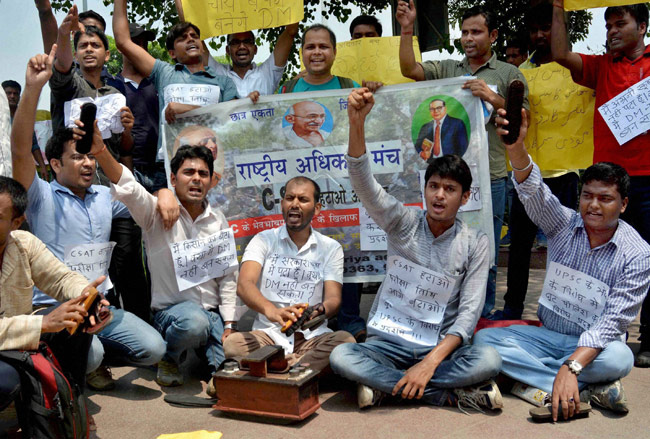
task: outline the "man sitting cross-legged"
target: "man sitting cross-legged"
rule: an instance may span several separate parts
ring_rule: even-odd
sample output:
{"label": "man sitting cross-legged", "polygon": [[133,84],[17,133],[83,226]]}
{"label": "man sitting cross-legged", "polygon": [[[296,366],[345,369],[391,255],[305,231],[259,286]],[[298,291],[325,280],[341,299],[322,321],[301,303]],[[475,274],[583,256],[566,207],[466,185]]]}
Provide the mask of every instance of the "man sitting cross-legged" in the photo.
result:
{"label": "man sitting cross-legged", "polygon": [[[579,200],[579,213],[562,205],[542,180],[539,168],[528,155],[523,142],[528,127],[524,116],[519,139],[507,148],[514,173],[515,187],[529,217],[547,235],[549,264],[537,313],[543,327],[519,326],[485,329],[476,334],[475,344],[494,346],[503,358],[502,374],[552,394],[552,418],[557,421],[559,409],[565,420],[579,412],[580,401],[589,401],[617,412],[628,412],[626,397],[619,379],[627,375],[633,366],[633,354],[624,342],[626,330],[639,311],[650,281],[650,247],[630,225],[618,218],[628,205],[629,176],[622,167],[606,161],[588,167],[581,178],[582,188]],[[508,123],[503,119],[497,119],[498,123]],[[500,128],[500,135],[508,132]],[[502,118],[506,113],[499,109]]]}
{"label": "man sitting cross-legged", "polygon": [[332,239],[317,232],[311,226],[312,218],[321,211],[320,189],[316,182],[306,177],[296,177],[288,181],[281,205],[285,225],[258,233],[248,245],[243,256],[237,292],[247,306],[258,312],[252,332],[235,333],[226,340],[224,347],[227,358],[245,355],[263,346],[276,344],[282,346],[287,354],[293,354],[291,362],[303,361],[310,364],[311,369],[322,370],[328,367],[331,350],[340,344],[355,342],[354,337],[345,331],[332,332],[325,322],[314,330],[296,331],[295,335],[287,336],[280,331],[285,322],[291,320],[295,322],[307,304],[315,308],[310,320],[323,313],[329,318],[336,314],[340,305],[343,271],[343,253],[341,245]]}
{"label": "man sitting cross-legged", "polygon": [[[489,264],[489,243],[486,234],[470,228],[456,217],[458,210],[469,198],[472,177],[468,166],[459,156],[447,155],[433,160],[425,172],[425,212],[409,209],[383,189],[373,176],[365,143],[364,122],[374,103],[374,97],[366,88],[351,91],[348,101],[350,136],[347,160],[351,183],[363,206],[374,220],[387,233],[388,251],[387,274],[369,314],[368,339],[365,343],[337,346],[330,356],[331,366],[335,373],[358,383],[358,401],[360,409],[375,404],[383,394],[401,395],[405,399],[417,398],[433,405],[454,405],[497,409],[502,407],[501,393],[493,381],[486,381],[497,375],[502,363],[497,353],[492,347],[469,345],[470,340],[484,304]],[[418,280],[408,281],[404,277],[407,272],[426,280],[416,287]],[[421,308],[412,305],[418,300],[415,296],[428,301],[432,305]]]}

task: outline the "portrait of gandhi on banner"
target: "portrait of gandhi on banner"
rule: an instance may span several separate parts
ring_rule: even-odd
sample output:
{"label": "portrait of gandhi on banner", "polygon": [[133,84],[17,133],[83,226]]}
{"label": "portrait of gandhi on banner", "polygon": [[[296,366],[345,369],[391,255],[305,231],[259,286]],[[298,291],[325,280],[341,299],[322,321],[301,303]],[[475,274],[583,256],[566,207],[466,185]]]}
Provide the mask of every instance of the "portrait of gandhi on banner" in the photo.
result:
{"label": "portrait of gandhi on banner", "polygon": [[468,117],[466,112],[459,102],[448,96],[435,96],[424,101],[417,109],[413,119],[414,147],[424,161],[428,161],[446,154],[455,154],[461,156],[466,152],[469,144],[467,127]]}
{"label": "portrait of gandhi on banner", "polygon": [[286,112],[282,121],[282,129],[287,139],[295,146],[300,147],[308,148],[321,146],[330,134],[333,126],[333,119],[331,113],[326,107],[319,103],[314,101],[301,101],[291,106]]}
{"label": "portrait of gandhi on banner", "polygon": [[199,125],[191,125],[182,129],[175,139],[170,160],[175,155],[177,150],[182,146],[186,145],[197,146],[205,146],[211,151],[214,161],[214,174],[211,188],[214,187],[221,179],[223,174],[225,163],[224,153],[222,154],[219,137],[211,128]]}

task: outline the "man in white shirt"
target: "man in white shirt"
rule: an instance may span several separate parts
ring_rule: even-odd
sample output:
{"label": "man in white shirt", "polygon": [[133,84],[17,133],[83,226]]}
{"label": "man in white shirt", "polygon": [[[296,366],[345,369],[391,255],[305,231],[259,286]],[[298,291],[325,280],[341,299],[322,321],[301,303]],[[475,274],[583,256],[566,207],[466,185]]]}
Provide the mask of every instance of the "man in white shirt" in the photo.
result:
{"label": "man in white shirt", "polygon": [[219,63],[212,57],[208,55],[208,64],[217,74],[226,76],[233,80],[240,96],[247,96],[256,90],[261,95],[273,94],[278,87],[283,74],[296,35],[298,31],[298,22],[287,26],[278,38],[272,54],[261,64],[256,64],[253,59],[257,52],[257,46],[255,42],[255,36],[252,31],[237,33],[228,35],[227,40],[226,53],[232,61],[232,65]]}
{"label": "man in white shirt", "polygon": [[355,341],[352,335],[343,331],[331,332],[326,321],[315,329],[299,331],[289,337],[281,332],[281,327],[290,320],[295,322],[302,313],[301,309],[308,305],[315,308],[310,320],[323,313],[328,317],[335,316],[340,305],[343,273],[343,253],[341,245],[334,240],[315,231],[311,226],[312,218],[321,211],[320,189],[314,181],[305,177],[295,177],[286,184],[285,194],[281,203],[285,225],[258,233],[248,245],[243,256],[237,292],[246,305],[259,313],[253,325],[253,331],[233,334],[224,342],[224,349],[227,358],[243,356],[261,347],[269,345],[281,345],[292,362],[302,361],[315,370],[322,370],[329,366],[329,354],[337,345]]}

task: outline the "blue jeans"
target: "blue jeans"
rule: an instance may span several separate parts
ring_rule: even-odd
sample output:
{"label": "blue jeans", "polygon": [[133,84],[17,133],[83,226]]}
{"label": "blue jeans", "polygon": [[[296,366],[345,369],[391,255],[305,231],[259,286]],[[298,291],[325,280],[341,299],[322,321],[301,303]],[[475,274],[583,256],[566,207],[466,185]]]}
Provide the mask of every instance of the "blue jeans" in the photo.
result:
{"label": "blue jeans", "polygon": [[[542,327],[515,325],[505,328],[485,328],[474,335],[474,345],[487,345],[495,347],[502,359],[502,373],[516,380],[547,392],[551,393],[556,375],[563,362],[577,349],[579,336],[565,335]],[[607,383],[626,376],[632,368],[634,359],[632,352],[626,344],[620,341],[613,341],[607,345],[591,363],[584,368],[578,379],[580,389],[591,383]]]}
{"label": "blue jeans", "polygon": [[88,371],[94,370],[102,363],[112,366],[132,366],[136,367],[152,365],[161,360],[166,350],[165,342],[159,333],[151,326],[138,317],[131,313],[111,306],[110,308],[113,314],[113,318],[110,324],[94,337],[90,348],[88,364]]}
{"label": "blue jeans", "polygon": [[[330,355],[330,366],[335,373],[349,380],[363,384],[390,395],[394,387],[405,374],[407,369],[423,360],[426,355],[431,351],[432,347],[413,348],[401,346],[377,337],[373,337],[361,344],[349,343],[337,346]],[[425,389],[422,400],[429,404],[440,406],[446,403],[450,390],[475,384],[492,378],[498,374],[501,366],[501,360],[495,349],[488,346],[465,345],[458,348],[438,366],[429,384]]]}
{"label": "blue jeans", "polygon": [[490,267],[486,291],[486,299],[482,313],[482,317],[486,317],[493,310],[495,303],[497,266],[499,250],[501,231],[503,225],[504,219],[506,199],[506,186],[507,178],[502,178],[491,180],[491,190],[494,236],[495,252],[494,265]]}
{"label": "blue jeans", "polygon": [[211,368],[216,371],[225,359],[223,348],[221,340],[224,330],[224,322],[220,314],[216,311],[209,311],[204,309],[199,305],[193,302],[185,301],[156,312],[154,316],[154,326],[164,338],[167,343],[167,352],[164,359],[180,364],[185,360],[188,350],[201,348]]}

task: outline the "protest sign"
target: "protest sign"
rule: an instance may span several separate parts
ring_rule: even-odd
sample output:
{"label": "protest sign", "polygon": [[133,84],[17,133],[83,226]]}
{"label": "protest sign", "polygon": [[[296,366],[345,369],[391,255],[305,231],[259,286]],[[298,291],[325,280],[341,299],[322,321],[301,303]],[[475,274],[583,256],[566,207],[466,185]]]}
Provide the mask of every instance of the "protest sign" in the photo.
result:
{"label": "protest sign", "polygon": [[538,303],[544,306],[561,316],[587,330],[598,320],[604,309],[609,291],[609,286],[595,278],[555,262],[551,262],[547,270],[541,295]]}
{"label": "protest sign", "polygon": [[565,0],[564,5],[564,9],[568,11],[576,10],[580,10],[592,8],[596,8],[612,6],[622,6],[632,4],[634,3],[634,1],[628,0]]}
{"label": "protest sign", "polygon": [[106,280],[96,288],[101,292],[111,289],[113,285],[108,277],[108,271],[113,250],[117,243],[111,242],[74,245],[66,246],[64,250],[64,262],[71,271],[77,272],[83,275],[91,282],[103,275],[107,276]]}
{"label": "protest sign", "polygon": [[[262,96],[256,105],[246,98],[197,109],[184,114],[174,124],[165,124],[162,131],[166,165],[169,174],[169,158],[173,156],[178,145],[176,138],[198,126],[218,144],[218,156],[215,160],[215,170],[221,177],[219,184],[208,193],[208,202],[222,210],[234,231],[238,255],[242,255],[246,245],[257,232],[283,225],[280,202],[284,194],[284,185],[291,177],[304,176],[314,179],[320,186],[322,210],[311,222],[314,229],[340,242],[345,253],[344,274],[346,282],[364,282],[381,281],[385,275],[386,252],[361,250],[359,209],[361,205],[350,183],[345,157],[349,133],[347,106],[348,89]],[[493,234],[487,137],[480,100],[461,88],[467,77],[382,87],[375,95],[375,104],[366,122],[366,142],[373,172],[380,185],[405,205],[419,209],[423,207],[418,173],[428,166],[413,145],[423,124],[432,122],[428,104],[435,99],[445,100],[450,115],[463,121],[468,130],[468,145],[462,157],[477,170],[473,180],[481,199],[480,209],[461,213],[460,217],[470,226],[482,229],[490,238]],[[311,106],[316,116],[310,126],[309,148],[305,146],[301,123],[312,119],[293,117],[294,106]]]}
{"label": "protest sign", "polygon": [[543,170],[576,169],[585,169],[593,163],[593,121],[595,96],[593,90],[581,86],[573,82],[569,70],[553,62],[533,69],[521,69],[528,83],[531,118],[525,142],[528,151],[535,162]]}
{"label": "protest sign", "polygon": [[91,102],[97,106],[96,118],[98,127],[101,132],[104,139],[110,138],[112,133],[122,133],[124,130],[121,120],[121,108],[126,107],[126,97],[120,93],[116,93],[95,98],[87,97],[78,98],[65,102],[64,107],[65,126],[69,128],[77,127],[75,121],[80,119],[81,113],[81,108],[83,104]]}
{"label": "protest sign", "polygon": [[617,140],[620,146],[621,145],[650,129],[650,77],[647,77],[630,87],[599,107],[598,110]]}
{"label": "protest sign", "polygon": [[323,300],[323,267],[321,262],[291,257],[275,253],[269,256],[264,266],[260,289],[264,297],[274,302],[292,305],[300,303],[308,303],[313,306]]}
{"label": "protest sign", "polygon": [[201,38],[204,39],[216,36],[286,25],[301,21],[304,16],[304,0],[216,0],[212,1],[198,0],[182,0],[182,7],[185,20],[198,26],[201,31]]}

